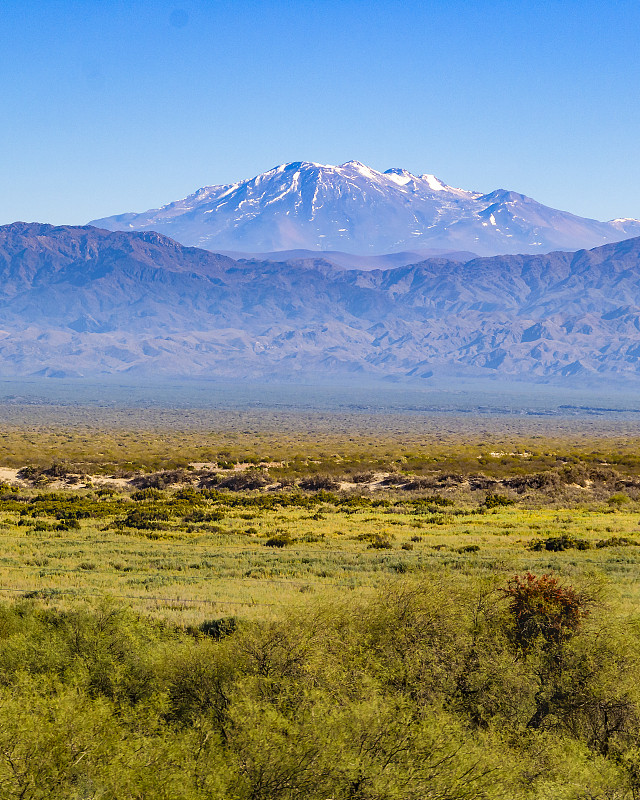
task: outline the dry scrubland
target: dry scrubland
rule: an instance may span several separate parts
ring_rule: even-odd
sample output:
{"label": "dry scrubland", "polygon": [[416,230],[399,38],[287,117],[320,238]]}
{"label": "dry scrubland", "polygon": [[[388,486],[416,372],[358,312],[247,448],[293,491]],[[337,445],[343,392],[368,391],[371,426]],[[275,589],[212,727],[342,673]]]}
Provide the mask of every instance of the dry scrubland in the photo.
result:
{"label": "dry scrubland", "polygon": [[612,503],[589,503],[589,509],[522,508],[517,505],[485,508],[486,491],[478,492],[479,502],[441,504],[455,497],[455,490],[438,494],[381,490],[370,496],[359,493],[344,496],[332,491],[270,493],[180,490],[115,492],[101,484],[97,490],[74,489],[73,494],[41,490],[0,494],[2,558],[0,568],[3,595],[24,594],[67,607],[75,601],[109,595],[140,611],[184,624],[198,625],[205,619],[224,614],[254,619],[271,619],[290,607],[307,605],[309,597],[335,598],[352,589],[368,595],[396,575],[436,572],[509,577],[522,571],[546,572],[552,570],[570,578],[599,574],[613,583],[612,590],[632,609],[640,600],[640,506],[621,493],[611,493]]}
{"label": "dry scrubland", "polygon": [[25,409],[6,407],[0,441],[0,459],[6,480],[0,500],[1,586],[4,595],[27,593],[60,603],[110,594],[140,610],[190,625],[217,614],[267,619],[291,604],[304,605],[310,597],[338,595],[346,590],[373,591],[390,576],[436,570],[505,576],[528,569],[572,575],[598,573],[612,580],[620,597],[631,603],[638,599],[635,573],[640,543],[640,440],[631,423],[605,420],[475,418],[452,416],[389,415],[373,418],[362,415],[156,411],[34,407],[25,425]]}
{"label": "dry scrubland", "polygon": [[0,676],[0,796],[8,798],[195,798],[405,800],[421,798],[545,798],[635,800],[640,796],[640,581],[640,433],[629,420],[532,419],[311,414],[161,412],[31,408],[29,412],[9,407],[2,410],[0,513]]}

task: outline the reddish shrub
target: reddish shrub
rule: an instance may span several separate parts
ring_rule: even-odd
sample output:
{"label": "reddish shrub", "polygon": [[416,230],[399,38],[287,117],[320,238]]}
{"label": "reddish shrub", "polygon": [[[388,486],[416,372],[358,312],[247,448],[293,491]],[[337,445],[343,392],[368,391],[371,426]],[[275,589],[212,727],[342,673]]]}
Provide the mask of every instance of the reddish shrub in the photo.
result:
{"label": "reddish shrub", "polygon": [[513,576],[504,592],[509,599],[509,607],[514,624],[514,637],[517,645],[525,653],[530,650],[536,640],[540,637],[547,647],[561,644],[571,636],[579,627],[582,619],[587,614],[586,599],[570,586],[566,587],[559,584],[557,579],[547,574],[538,577],[528,571],[524,576]]}

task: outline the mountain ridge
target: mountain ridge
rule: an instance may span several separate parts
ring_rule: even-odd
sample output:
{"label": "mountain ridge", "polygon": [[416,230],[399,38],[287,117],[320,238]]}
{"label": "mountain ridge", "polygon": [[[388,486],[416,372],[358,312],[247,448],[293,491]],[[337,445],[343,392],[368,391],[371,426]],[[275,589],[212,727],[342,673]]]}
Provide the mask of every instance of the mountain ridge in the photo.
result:
{"label": "mountain ridge", "polygon": [[401,167],[379,172],[355,160],[336,166],[307,162],[289,162],[249,179],[226,185],[202,187],[187,197],[142,213],[126,213],[94,220],[91,224],[111,230],[156,230],[184,244],[216,251],[269,252],[307,249],[318,252],[335,250],[365,256],[409,250],[437,249],[448,251],[469,251],[484,256],[503,253],[542,252],[588,248],[640,234],[640,221],[628,218],[599,222],[545,206],[522,194],[502,188],[485,193],[451,187],[432,174],[414,175]]}
{"label": "mountain ridge", "polygon": [[608,380],[614,377],[640,378],[640,237],[586,251],[510,255],[459,262],[438,258],[389,269],[345,270],[319,257],[281,262],[243,261],[189,247],[152,232],[112,232],[91,227],[51,226],[38,223],[18,223],[0,228],[0,375],[101,375],[117,373],[239,379],[354,375],[393,379],[427,379],[431,375],[492,375],[547,379],[587,375]]}
{"label": "mountain ridge", "polygon": [[258,253],[218,250],[221,255],[225,255],[236,260],[296,261],[316,258],[320,257],[324,260],[344,269],[359,269],[363,270],[378,269],[385,269],[417,263],[432,258],[442,258],[455,261],[468,261],[479,256],[469,251],[451,251],[433,248],[424,250],[405,251],[369,256],[365,256],[330,250],[316,251],[305,249],[299,249]]}

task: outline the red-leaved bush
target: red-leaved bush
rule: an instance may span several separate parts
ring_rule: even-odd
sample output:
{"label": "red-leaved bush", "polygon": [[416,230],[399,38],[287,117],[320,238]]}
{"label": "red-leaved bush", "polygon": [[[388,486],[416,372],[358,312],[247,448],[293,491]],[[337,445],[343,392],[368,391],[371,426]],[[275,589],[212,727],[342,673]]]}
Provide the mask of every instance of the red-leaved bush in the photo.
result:
{"label": "red-leaved bush", "polygon": [[509,607],[514,623],[514,636],[516,643],[525,653],[530,650],[536,640],[541,638],[545,646],[558,645],[569,638],[579,627],[582,619],[587,615],[586,598],[569,586],[562,586],[557,579],[546,573],[540,577],[528,572],[523,576],[516,575],[509,582],[504,592],[509,599]]}

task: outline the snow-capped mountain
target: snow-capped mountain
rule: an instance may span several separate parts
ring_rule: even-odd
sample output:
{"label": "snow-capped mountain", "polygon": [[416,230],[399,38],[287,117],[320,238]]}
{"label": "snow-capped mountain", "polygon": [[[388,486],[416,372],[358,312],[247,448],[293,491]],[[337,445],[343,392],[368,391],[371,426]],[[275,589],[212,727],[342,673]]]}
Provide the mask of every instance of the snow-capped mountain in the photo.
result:
{"label": "snow-capped mountain", "polygon": [[355,160],[335,166],[300,161],[281,165],[252,179],[226,185],[204,187],[183,199],[143,213],[130,213],[94,220],[90,224],[110,230],[155,230],[183,244],[213,250],[269,252],[303,248],[316,251],[338,250],[363,256],[418,249],[465,250],[482,255],[505,253],[540,253],[558,249],[573,250],[592,247],[640,235],[640,220],[624,218],[603,223],[547,207],[519,193],[498,189],[487,194],[450,187],[430,173],[417,176],[397,167],[380,173]]}

